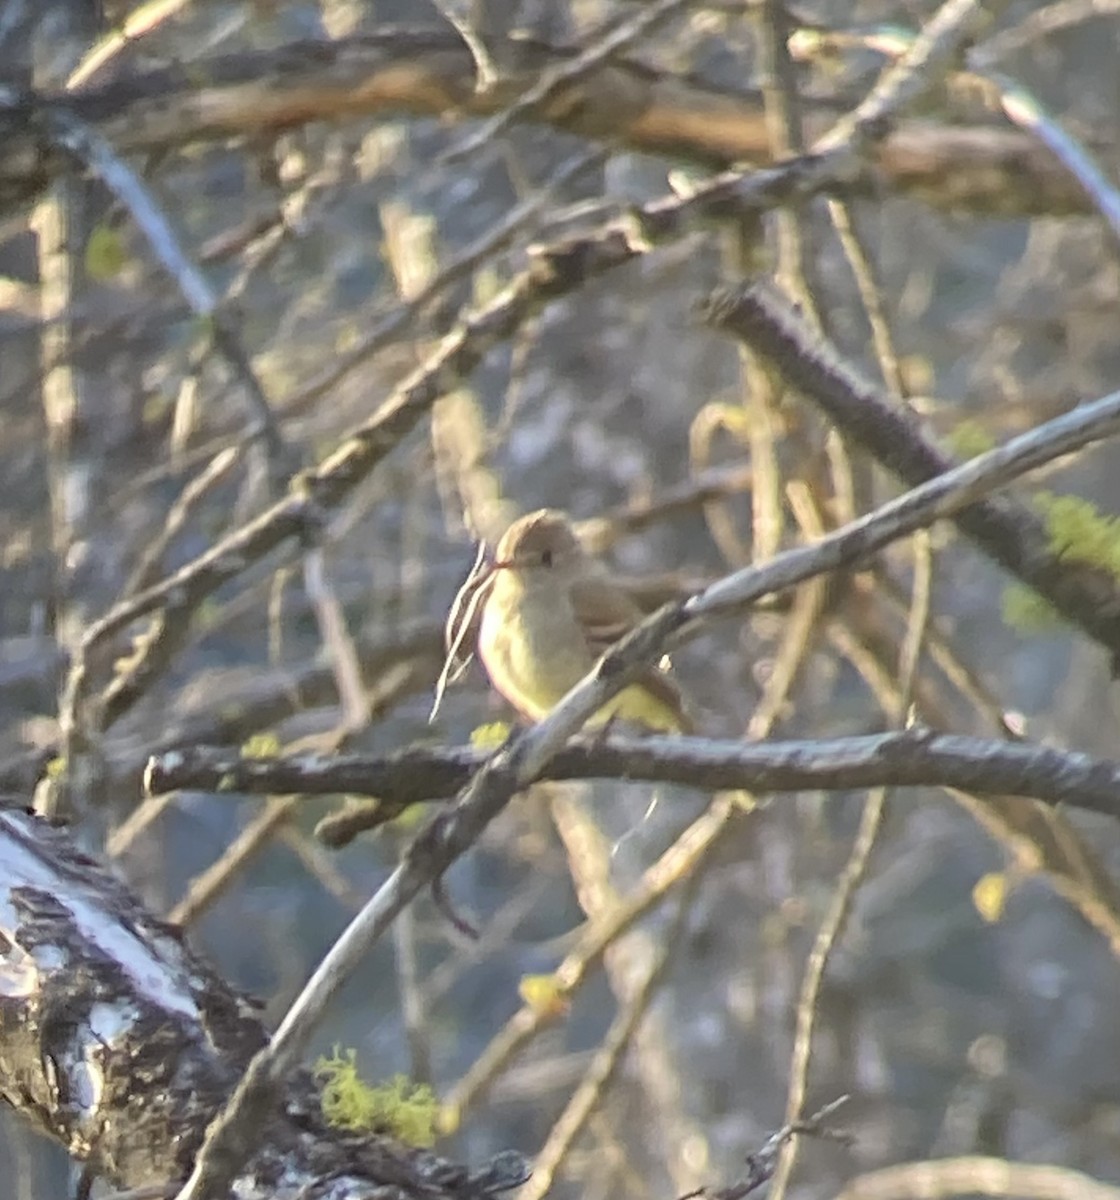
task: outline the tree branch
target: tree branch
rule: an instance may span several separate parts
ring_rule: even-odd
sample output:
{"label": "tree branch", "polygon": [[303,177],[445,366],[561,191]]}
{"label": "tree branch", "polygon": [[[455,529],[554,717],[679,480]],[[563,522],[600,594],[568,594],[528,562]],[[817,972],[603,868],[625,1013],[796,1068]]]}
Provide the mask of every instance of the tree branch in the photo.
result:
{"label": "tree branch", "polygon": [[[819,407],[844,435],[857,442],[888,470],[913,488],[936,477],[945,482],[954,471],[956,461],[929,439],[913,414],[853,369],[834,346],[808,325],[776,290],[763,283],[721,290],[705,306],[710,325],[733,335],[767,358],[796,390]],[[1115,580],[1102,570],[1079,564],[1053,552],[1039,516],[1012,499],[1001,497],[959,508],[953,520],[990,558],[1044,596],[1069,621],[1110,650],[1115,660],[1120,653],[1120,597]],[[1091,406],[1082,406],[1024,436],[1046,441],[1068,417],[1077,420]],[[1116,394],[1104,403],[1112,414],[1095,439],[1115,433]],[[1066,451],[1056,449],[1046,457],[1056,458]]]}
{"label": "tree branch", "polygon": [[[479,90],[473,54],[451,30],[397,30],[347,39],[290,43],[279,47],[193,60],[188,64],[133,71],[107,84],[77,88],[64,98],[0,88],[0,210],[28,203],[65,165],[38,134],[30,118],[45,105],[72,106],[123,154],[164,151],[199,142],[274,136],[304,124],[397,112],[464,119],[492,116],[514,104],[545,72],[564,69],[576,52],[519,39],[480,39],[501,72],[498,87]],[[756,93],[721,90],[615,57],[566,85],[533,119],[585,137],[604,138],[633,150],[719,167],[744,162],[762,166],[772,162],[761,102]],[[876,146],[873,158],[887,185],[935,205],[980,213],[1060,215],[1090,211],[1085,193],[1046,147],[1019,131],[992,125],[952,126],[916,120],[898,124]],[[820,105],[812,116],[813,134],[822,133],[832,120],[829,108]]]}
{"label": "tree branch", "polygon": [[[770,794],[815,790],[853,790],[877,787],[951,787],[983,795],[1012,794],[1120,817],[1120,763],[1046,746],[975,738],[913,728],[902,731],[837,739],[745,742],[666,736],[576,738],[556,753],[532,780],[608,779],[668,783],[710,791],[739,790]],[[379,824],[409,805],[452,798],[489,759],[487,751],[464,747],[412,747],[386,755],[302,755],[272,758],[245,758],[225,749],[200,747],[153,757],[145,773],[145,785],[153,795],[180,789],[239,794],[349,794],[376,798],[382,806],[379,818],[358,823],[332,844],[343,844],[363,828]]]}
{"label": "tree branch", "polygon": [[[116,1188],[139,1188],[181,1180],[190,1169],[207,1126],[266,1037],[253,1009],[183,944],[175,930],[152,917],[120,882],[77,848],[66,833],[21,810],[0,805],[0,943],[4,984],[0,991],[0,1098]],[[498,1190],[504,1170],[507,1188],[517,1184],[514,1157],[503,1155],[473,1174],[431,1154],[404,1147],[384,1135],[345,1135],[326,1126],[312,1079],[298,1071],[285,1079],[279,1103],[254,1126],[252,1148],[232,1187],[238,1195],[283,1200],[346,1197],[350,1200],[483,1200]]]}

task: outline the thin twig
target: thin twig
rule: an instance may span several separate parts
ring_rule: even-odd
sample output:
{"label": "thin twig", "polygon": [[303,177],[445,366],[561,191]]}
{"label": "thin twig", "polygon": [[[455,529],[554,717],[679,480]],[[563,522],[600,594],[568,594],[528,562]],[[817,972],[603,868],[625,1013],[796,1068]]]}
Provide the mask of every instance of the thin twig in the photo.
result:
{"label": "thin twig", "polygon": [[370,701],[366,694],[356,648],[347,627],[345,615],[327,570],[322,546],[315,546],[303,558],[303,574],[305,589],[312,605],[321,639],[336,679],[341,713],[341,726],[336,734],[341,737],[368,724],[370,713]]}
{"label": "thin twig", "polygon": [[96,73],[130,44],[151,31],[160,23],[178,12],[188,4],[191,0],[148,0],[135,11],[126,15],[121,25],[107,34],[94,44],[71,73],[66,82],[66,90],[73,90],[88,84]]}
{"label": "thin twig", "polygon": [[240,456],[240,447],[230,446],[221,450],[208,461],[202,470],[192,476],[169,510],[159,533],[144,550],[121,592],[121,598],[128,598],[153,583],[159,572],[163,557],[174,538],[185,525],[196,504],[230,472]]}
{"label": "thin twig", "polygon": [[436,7],[460,36],[470,52],[475,64],[476,72],[476,91],[483,92],[491,90],[497,83],[500,76],[492,57],[482,39],[477,35],[468,22],[455,12],[453,6],[454,0],[434,0]]}
{"label": "thin twig", "polygon": [[857,1176],[846,1186],[834,1194],[834,1200],[916,1200],[927,1197],[939,1200],[965,1195],[988,1197],[998,1200],[1014,1197],[1018,1200],[1120,1200],[1120,1187],[1102,1182],[1081,1171],[1064,1166],[1042,1163],[1013,1162],[1001,1157],[974,1155],[947,1159],[911,1162],[866,1172]]}
{"label": "thin twig", "polygon": [[[782,638],[777,652],[773,657],[767,684],[748,724],[748,736],[757,741],[770,736],[779,715],[787,705],[794,683],[812,652],[827,593],[827,582],[823,577],[808,582],[797,590],[789,617],[784,621]],[[810,489],[802,481],[793,480],[786,486],[790,506],[807,539],[823,537],[824,527]]]}
{"label": "thin twig", "polygon": [[842,148],[859,151],[866,141],[882,135],[887,120],[937,84],[951,66],[962,45],[980,22],[991,19],[1006,4],[1008,0],[947,0],[924,25],[921,32],[857,107],[833,126],[813,147],[815,153],[823,153]]}
{"label": "thin twig", "polygon": [[[806,1099],[817,1003],[828,962],[848,919],[857,890],[865,875],[885,817],[888,789],[878,786],[864,799],[858,830],[807,959],[798,998],[795,1036],[789,1074],[790,1082],[786,1113],[788,1122],[798,1121]],[[910,615],[899,663],[900,692],[894,724],[904,726],[914,687],[921,648],[930,615],[932,584],[932,556],[928,531],[920,531],[915,537],[915,574]],[[799,1143],[791,1139],[781,1149],[773,1179],[773,1200],[784,1200],[797,1158]]]}
{"label": "thin twig", "polygon": [[574,57],[542,71],[536,82],[500,113],[484,122],[478,130],[443,158],[443,164],[450,165],[470,157],[496,138],[515,122],[526,118],[548,102],[565,86],[569,86],[635,41],[647,35],[660,24],[686,8],[692,0],[657,0],[647,6],[639,8],[634,17],[614,25],[599,38],[592,37],[588,45]]}
{"label": "thin twig", "polygon": [[[1030,133],[1051,151],[1077,181],[1105,220],[1116,239],[1120,240],[1120,193],[1082,145],[1062,128],[1058,121],[1049,114],[1036,95],[1014,79],[990,66],[998,56],[989,45],[969,55],[970,70],[952,71],[949,82],[964,82],[982,89],[1014,125]],[[918,38],[909,36],[897,27],[892,26],[861,36],[845,32],[834,35],[813,31],[798,32],[798,44],[803,53],[809,54],[831,46],[866,45],[899,61],[913,53]]]}
{"label": "thin twig", "polygon": [[466,579],[457,592],[451,605],[445,627],[446,654],[434,692],[433,702],[428,719],[430,724],[436,719],[446,689],[468,666],[473,655],[472,651],[462,654],[464,644],[472,634],[480,607],[486,595],[487,547],[485,541],[480,541],[472,567]]}
{"label": "thin twig", "polygon": [[658,941],[645,975],[617,1014],[583,1078],[552,1127],[544,1144],[535,1158],[532,1176],[518,1193],[518,1200],[542,1200],[554,1181],[560,1164],[614,1078],[621,1062],[666,975],[674,954],[681,944],[681,934],[695,898],[700,873],[694,872],[685,881],[672,925]]}
{"label": "thin twig", "polygon": [[187,929],[214,904],[233,884],[252,859],[273,840],[278,830],[299,807],[299,798],[290,796],[269,801],[224,849],[219,858],[191,880],[185,894],[171,910],[167,917],[168,922]]}
{"label": "thin twig", "polygon": [[[707,1158],[706,1134],[687,1110],[680,1057],[673,1041],[666,1011],[651,1011],[633,1037],[632,1084],[641,1092],[646,1113],[659,1133],[650,1146],[651,1153],[662,1159],[677,1188],[691,1187],[696,1162]],[[587,788],[543,784],[552,823],[563,844],[572,883],[580,905],[589,920],[598,922],[621,905],[626,888],[614,879],[619,870],[615,852],[596,805],[588,803]],[[624,1007],[633,1000],[650,963],[668,939],[679,937],[681,931],[659,921],[656,926],[630,929],[607,948],[604,958],[606,972],[616,1004]],[[707,876],[711,853],[694,863],[683,891],[692,895]],[[563,1167],[561,1149],[554,1160],[557,1171]],[[565,1006],[573,994],[565,990],[563,1000]]]}
{"label": "thin twig", "polygon": [[705,1200],[741,1200],[768,1182],[773,1176],[779,1151],[797,1135],[821,1137],[848,1146],[854,1140],[846,1133],[832,1129],[825,1124],[825,1120],[850,1099],[845,1094],[823,1106],[808,1118],[788,1123],[769,1138],[760,1149],[747,1157],[747,1174],[733,1183],[717,1189],[705,1188],[680,1198],[680,1200],[696,1200],[699,1196]]}
{"label": "thin twig", "polygon": [[1092,202],[1105,220],[1116,242],[1120,242],[1120,192],[1082,146],[1064,130],[1030,91],[1005,75],[989,70],[984,75],[999,91],[1000,106],[1008,119],[1018,126],[1032,133],[1050,149],[1083,187]]}
{"label": "thin twig", "polygon": [[55,142],[95,172],[108,189],[123,204],[147,240],[154,254],[177,284],[191,311],[207,325],[214,343],[245,391],[256,422],[249,434],[262,438],[279,484],[288,452],[269,401],[237,336],[208,280],[184,251],[167,218],[145,184],[102,135],[78,117],[70,107],[50,104],[41,110],[41,120]]}

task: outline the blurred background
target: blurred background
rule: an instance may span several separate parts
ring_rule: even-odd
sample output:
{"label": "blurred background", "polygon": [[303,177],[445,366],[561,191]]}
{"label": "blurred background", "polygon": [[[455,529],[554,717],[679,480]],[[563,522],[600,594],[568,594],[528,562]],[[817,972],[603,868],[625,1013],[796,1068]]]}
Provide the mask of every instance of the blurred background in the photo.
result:
{"label": "blurred background", "polygon": [[[638,29],[644,6],[625,0],[323,0],[313,3],[222,0],[155,6],[81,0],[0,0],[2,81],[64,91],[140,176],[220,301],[287,450],[271,457],[249,434],[262,411],[119,201],[95,181],[55,167],[0,211],[0,761],[5,787],[28,794],[70,745],[83,837],[276,1021],[348,919],[387,876],[421,815],[332,853],[314,839],[315,823],[342,802],[186,793],[145,801],[140,776],[148,755],[181,745],[374,750],[460,742],[508,713],[475,663],[428,723],[448,610],[476,550],[522,511],[561,506],[647,607],[807,539],[898,493],[889,474],[832,435],[811,406],[697,316],[696,304],[719,283],[774,270],[852,362],[914,410],[930,436],[965,456],[1111,390],[1119,377],[1117,245],[1086,202],[1045,211],[1036,180],[1000,163],[1001,210],[906,190],[892,174],[845,207],[819,200],[765,221],[708,221],[538,307],[459,381],[443,378],[430,413],[322,514],[317,557],[292,545],[253,560],[177,621],[189,622],[100,730],[92,713],[151,633],[140,620],[97,649],[75,742],[60,725],[60,690],[82,632],[124,598],[162,580],[267,508],[278,469],[322,462],[457,328],[529,267],[529,247],[582,234],[749,155],[712,149],[716,122],[683,122],[671,153],[641,145],[640,114],[717,111],[758,132],[758,163],[822,129],[863,97],[885,63],[868,38],[883,22],[915,32],[935,9],[930,3],[679,3]],[[452,901],[482,932],[472,943],[421,899],[345,989],[318,1046],[354,1047],[365,1076],[426,1079],[450,1106],[440,1152],[472,1162],[507,1146],[547,1162],[555,1195],[666,1197],[735,1180],[747,1155],[785,1121],[799,1014],[814,1013],[805,1110],[851,1094],[835,1121],[855,1143],[805,1142],[786,1194],[814,1198],[875,1167],[975,1153],[1065,1165],[1120,1184],[1118,824],[931,791],[762,797],[753,809],[683,788],[576,783],[538,787],[515,801],[448,878]],[[676,664],[711,733],[827,738],[890,728],[903,701],[901,655],[917,579],[933,579],[912,697],[918,719],[938,729],[1115,754],[1116,702],[1106,652],[1064,626],[1029,622],[1022,594],[954,531],[940,527],[853,577],[817,584],[713,630],[681,650]],[[1012,3],[978,32],[973,53],[1023,87],[1114,176],[1120,112],[1116,5]],[[625,27],[617,105],[529,113],[497,131],[484,126],[488,88],[526,84]],[[0,1165],[21,1199],[60,1194],[66,1156],[0,1118]],[[1120,453],[1107,443],[1029,483],[1116,512]],[[305,38],[352,46],[280,122],[254,127],[254,77],[281,95],[287,72],[306,67]],[[159,88],[183,95],[183,78],[215,110],[244,112],[242,125],[158,145]],[[934,88],[914,129],[1013,132],[984,96]],[[635,1026],[571,1145],[549,1139],[622,1014]],[[396,102],[345,92],[380,45],[401,55]],[[789,61],[784,34],[811,27],[852,37]],[[819,987],[801,1000],[813,942],[831,921],[837,929]],[[545,979],[571,955],[573,988],[551,1013]],[[346,661],[361,665],[360,704],[338,698]],[[533,1031],[504,1055],[495,1044],[518,1014]],[[582,952],[587,928],[613,928],[605,955]],[[867,295],[889,337],[871,335]]]}

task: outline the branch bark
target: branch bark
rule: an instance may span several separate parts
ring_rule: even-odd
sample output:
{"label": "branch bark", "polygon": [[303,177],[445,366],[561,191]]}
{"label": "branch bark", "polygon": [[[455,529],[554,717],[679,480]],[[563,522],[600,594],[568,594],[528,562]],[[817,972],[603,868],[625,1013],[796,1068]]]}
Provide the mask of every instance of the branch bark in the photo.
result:
{"label": "branch bark", "polygon": [[[741,790],[766,793],[910,786],[957,788],[984,795],[1013,794],[1115,816],[1120,815],[1120,763],[1050,747],[937,733],[919,728],[850,738],[748,742],[666,736],[575,738],[560,750],[527,782],[599,778],[668,783],[708,790]],[[254,794],[349,794],[374,797],[393,814],[412,804],[447,799],[456,794],[491,757],[488,751],[465,747],[412,747],[387,755],[308,755],[283,758],[243,758],[227,750],[202,747],[152,758],[144,778],[149,791],[156,794],[179,789]],[[355,828],[331,840],[341,845],[359,830]]]}
{"label": "branch bark", "polygon": [[[809,325],[777,290],[763,283],[719,291],[706,305],[710,325],[737,338],[765,357],[793,388],[818,407],[843,435],[854,440],[895,476],[914,488],[953,470],[957,462],[929,438],[916,417],[852,368],[836,348]],[[1120,662],[1120,596],[1115,579],[1102,569],[1082,564],[1053,550],[1039,515],[1008,496],[983,499],[956,513],[955,524],[992,560],[1045,597],[1065,618],[1111,651],[1114,665]],[[1058,427],[1053,421],[1035,431]]]}
{"label": "branch bark", "polygon": [[[166,1184],[186,1178],[205,1132],[266,1037],[250,1002],[236,994],[183,944],[176,930],[152,917],[120,882],[76,848],[68,834],[17,808],[0,808],[0,1098],[96,1173],[122,1189]],[[516,1183],[514,1156],[500,1156],[474,1175],[429,1153],[401,1146],[386,1136],[346,1135],[325,1125],[316,1089],[307,1073],[298,1070],[286,1080],[281,1104],[253,1128],[254,1152],[237,1176],[234,1191],[243,1197],[394,1197],[400,1200],[481,1199]]]}
{"label": "branch bark", "polygon": [[[365,37],[290,43],[273,49],[216,56],[186,64],[132,72],[106,84],[79,88],[66,98],[0,88],[0,210],[25,204],[65,167],[64,159],[41,134],[36,118],[47,106],[69,106],[123,154],[180,148],[189,144],[240,137],[269,137],[311,122],[345,120],[393,112],[464,119],[493,116],[513,104],[547,71],[562,68],[576,52],[518,39],[484,38],[487,52],[502,72],[495,86],[478,90],[475,61],[454,31],[393,30]],[[723,91],[614,57],[560,88],[531,119],[587,138],[607,139],[637,151],[683,159],[716,168],[734,163],[768,164],[772,161],[761,101],[757,93]],[[939,207],[990,214],[1072,214],[1092,211],[1087,195],[1048,149],[1030,136],[1002,125],[950,125],[927,120],[900,122],[874,149],[872,158],[886,185]],[[834,115],[823,105],[808,115],[811,137],[823,132]]]}

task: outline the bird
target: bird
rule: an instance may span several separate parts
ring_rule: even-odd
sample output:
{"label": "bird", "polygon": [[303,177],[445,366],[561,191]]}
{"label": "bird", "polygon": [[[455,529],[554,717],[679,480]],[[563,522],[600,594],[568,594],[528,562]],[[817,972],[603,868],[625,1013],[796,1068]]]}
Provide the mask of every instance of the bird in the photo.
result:
{"label": "bird", "polygon": [[[611,576],[607,569],[584,550],[566,513],[547,507],[514,520],[499,540],[489,571],[478,634],[478,652],[492,684],[523,718],[536,723],[589,673],[603,654],[643,619],[644,613]],[[595,713],[586,724],[595,728],[617,718],[657,732],[691,733],[696,731],[682,694],[664,664],[647,669]]]}

